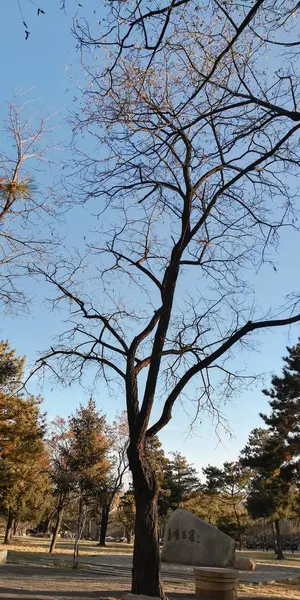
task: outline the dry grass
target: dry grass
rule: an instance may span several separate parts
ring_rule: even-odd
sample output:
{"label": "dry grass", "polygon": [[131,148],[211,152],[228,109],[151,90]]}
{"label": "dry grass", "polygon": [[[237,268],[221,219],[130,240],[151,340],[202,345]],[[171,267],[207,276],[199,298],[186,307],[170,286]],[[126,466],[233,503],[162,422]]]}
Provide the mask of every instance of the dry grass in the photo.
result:
{"label": "dry grass", "polygon": [[295,583],[290,582],[279,584],[272,584],[260,586],[250,585],[240,585],[239,588],[238,598],[242,600],[265,600],[269,599],[276,600],[300,600],[300,584],[299,580]]}
{"label": "dry grass", "polygon": [[[49,538],[19,537],[15,537],[8,546],[3,544],[3,539],[0,538],[0,548],[9,550],[11,552],[19,552],[31,554],[48,554],[50,542]],[[80,544],[80,555],[87,555],[128,554],[132,554],[132,545],[121,543],[108,543],[104,549],[98,546],[96,541],[91,541],[83,540]],[[57,547],[53,554],[64,555],[73,555],[73,544],[72,540],[60,539],[57,544]]]}

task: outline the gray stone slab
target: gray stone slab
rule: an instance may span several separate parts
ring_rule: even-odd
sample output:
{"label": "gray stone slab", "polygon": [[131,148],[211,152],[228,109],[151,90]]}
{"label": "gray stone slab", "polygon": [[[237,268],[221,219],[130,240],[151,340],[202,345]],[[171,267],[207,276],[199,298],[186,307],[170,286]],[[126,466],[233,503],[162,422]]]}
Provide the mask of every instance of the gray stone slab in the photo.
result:
{"label": "gray stone slab", "polygon": [[189,565],[213,567],[226,567],[233,566],[235,557],[235,543],[233,539],[219,530],[218,528],[213,526],[186,510],[177,509],[172,514],[167,523],[166,528],[163,547],[161,555],[162,562],[185,564]]}

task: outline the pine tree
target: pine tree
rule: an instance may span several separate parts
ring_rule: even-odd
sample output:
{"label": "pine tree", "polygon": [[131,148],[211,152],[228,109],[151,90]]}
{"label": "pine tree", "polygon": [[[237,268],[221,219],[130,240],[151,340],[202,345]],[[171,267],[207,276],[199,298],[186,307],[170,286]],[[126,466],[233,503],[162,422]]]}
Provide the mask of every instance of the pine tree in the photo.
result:
{"label": "pine tree", "polygon": [[38,511],[41,507],[38,497],[39,493],[43,494],[47,487],[46,465],[47,457],[43,440],[45,429],[44,417],[40,412],[40,400],[33,397],[26,398],[0,393],[0,511],[7,519],[6,533],[4,543],[9,543],[14,519],[21,520],[25,513],[31,518],[37,516]]}
{"label": "pine tree", "polygon": [[220,508],[220,514],[216,521],[217,526],[223,531],[238,540],[240,549],[242,548],[242,539],[247,523],[247,512],[244,507],[243,502],[245,501],[250,474],[249,470],[243,468],[239,462],[225,462],[222,469],[210,465],[202,471],[206,477],[206,482],[204,488],[204,492],[215,496],[219,502]]}
{"label": "pine tree", "polygon": [[0,341],[0,392],[5,393],[11,392],[15,391],[20,383],[22,377],[25,359],[21,357],[16,356],[16,350],[11,349],[8,341]]}
{"label": "pine tree", "polygon": [[125,532],[127,543],[131,543],[134,528],[135,520],[135,509],[134,494],[131,488],[124,494],[120,500],[118,507],[118,518],[119,522],[123,524]]}
{"label": "pine tree", "polygon": [[271,389],[266,389],[262,392],[270,398],[269,403],[272,410],[270,415],[261,414],[262,419],[270,428],[273,432],[281,437],[286,448],[286,461],[290,461],[297,458],[300,453],[300,342],[293,347],[287,348],[289,355],[283,358],[285,365],[282,371],[282,376],[273,376],[271,383]]}
{"label": "pine tree", "polygon": [[275,526],[276,547],[277,559],[284,559],[282,549],[280,523],[281,518],[288,516],[291,509],[291,499],[292,483],[288,466],[286,464],[286,449],[281,435],[269,429],[258,428],[251,432],[248,443],[242,452],[241,460],[241,464],[250,468],[252,472],[252,477],[250,483],[250,491],[247,500],[247,507],[250,514],[253,518],[268,518]]}
{"label": "pine tree", "polygon": [[194,493],[198,491],[201,487],[200,481],[196,470],[180,452],[174,452],[170,454],[172,457],[166,466],[165,477],[165,485],[169,486],[171,492],[170,497],[170,505],[173,509],[178,508],[181,502],[188,499]]}
{"label": "pine tree", "polygon": [[109,465],[107,458],[108,443],[105,434],[106,425],[105,418],[96,408],[95,403],[91,397],[86,407],[82,405],[77,409],[76,414],[69,419],[69,426],[71,434],[71,441],[68,453],[68,459],[71,471],[74,475],[76,483],[75,485],[78,497],[78,507],[77,528],[74,549],[74,554],[73,567],[77,569],[78,563],[79,544],[83,531],[89,506],[95,499],[97,492],[101,483],[105,484],[106,475]]}
{"label": "pine tree", "polygon": [[253,431],[244,452],[243,462],[253,468],[255,473],[252,483],[252,487],[248,502],[249,510],[253,517],[262,516],[271,518],[275,525],[277,544],[278,558],[283,558],[280,535],[280,518],[290,514],[292,508],[294,485],[299,484],[298,480],[300,447],[300,342],[293,347],[288,347],[288,356],[283,358],[284,364],[282,371],[282,376],[273,375],[270,389],[264,389],[263,393],[269,398],[270,414],[259,414],[269,429],[258,429]]}

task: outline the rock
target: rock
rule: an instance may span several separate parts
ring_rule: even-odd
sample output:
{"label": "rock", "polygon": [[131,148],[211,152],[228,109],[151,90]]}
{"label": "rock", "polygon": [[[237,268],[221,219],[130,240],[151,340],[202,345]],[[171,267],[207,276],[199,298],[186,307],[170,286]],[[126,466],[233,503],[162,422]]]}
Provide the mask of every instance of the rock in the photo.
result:
{"label": "rock", "polygon": [[177,509],[169,519],[166,527],[164,543],[161,557],[162,561],[198,566],[219,567],[226,567],[233,566],[235,558],[235,544],[234,540],[213,526],[207,523],[188,511]]}
{"label": "rock", "polygon": [[125,594],[122,598],[122,600],[162,600],[158,597],[150,597],[146,595],[141,595],[129,593],[127,594]]}
{"label": "rock", "polygon": [[241,571],[254,571],[256,567],[256,564],[254,560],[246,557],[242,557],[238,556],[235,559],[234,564],[234,568],[235,568]]}
{"label": "rock", "polygon": [[7,561],[7,550],[0,550],[0,565],[3,564],[5,564]]}

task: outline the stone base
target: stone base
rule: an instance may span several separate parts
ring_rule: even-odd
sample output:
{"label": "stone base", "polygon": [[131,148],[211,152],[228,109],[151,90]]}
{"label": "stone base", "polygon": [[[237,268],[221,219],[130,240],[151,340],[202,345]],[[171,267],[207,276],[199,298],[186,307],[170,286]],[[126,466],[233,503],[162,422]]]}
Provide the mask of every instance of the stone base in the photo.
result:
{"label": "stone base", "polygon": [[7,550],[0,550],[0,565],[3,564],[5,564],[7,561]]}
{"label": "stone base", "polygon": [[195,576],[196,592],[195,591],[197,597],[203,600],[237,600],[237,593],[238,571],[231,569],[210,567],[212,568],[205,567],[202,567],[194,569]]}

